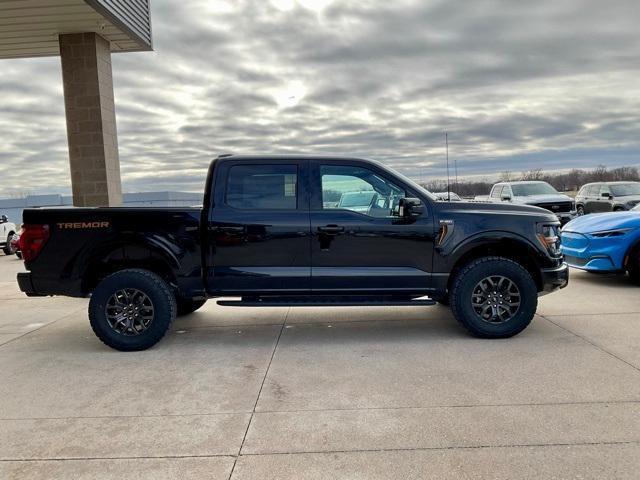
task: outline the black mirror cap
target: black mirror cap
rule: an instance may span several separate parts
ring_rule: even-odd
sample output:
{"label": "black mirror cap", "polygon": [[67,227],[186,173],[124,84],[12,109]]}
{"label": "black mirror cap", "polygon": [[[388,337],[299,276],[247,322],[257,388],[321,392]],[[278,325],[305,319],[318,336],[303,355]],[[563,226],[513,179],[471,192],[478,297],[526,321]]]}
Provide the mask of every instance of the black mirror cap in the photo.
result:
{"label": "black mirror cap", "polygon": [[614,197],[610,194],[612,193],[607,192],[603,192],[602,194],[601,192],[601,196],[604,198],[607,198],[610,199]]}
{"label": "black mirror cap", "polygon": [[8,221],[8,217],[6,215],[2,215],[1,217],[0,215],[0,222],[3,223],[7,223]]}
{"label": "black mirror cap", "polygon": [[511,201],[512,199],[513,198],[509,195],[505,195],[500,198],[504,201]]}
{"label": "black mirror cap", "polygon": [[416,217],[420,216],[424,210],[421,200],[417,198],[402,198],[399,203],[400,211],[400,216],[407,218]]}

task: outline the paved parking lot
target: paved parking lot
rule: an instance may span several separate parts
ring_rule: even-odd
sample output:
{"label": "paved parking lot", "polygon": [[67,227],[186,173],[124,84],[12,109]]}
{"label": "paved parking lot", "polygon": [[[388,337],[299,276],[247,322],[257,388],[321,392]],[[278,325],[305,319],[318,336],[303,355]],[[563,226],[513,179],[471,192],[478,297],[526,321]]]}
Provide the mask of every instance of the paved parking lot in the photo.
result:
{"label": "paved parking lot", "polygon": [[61,478],[291,479],[564,478],[638,478],[640,457],[640,290],[622,278],[573,272],[570,288],[540,300],[539,314],[527,331],[510,340],[477,340],[466,335],[444,307],[370,308],[247,308],[208,306],[176,322],[170,334],[154,349],[137,353],[118,353],[100,344],[89,327],[84,299],[22,297],[13,278],[22,265],[15,257],[0,256],[0,479]]}

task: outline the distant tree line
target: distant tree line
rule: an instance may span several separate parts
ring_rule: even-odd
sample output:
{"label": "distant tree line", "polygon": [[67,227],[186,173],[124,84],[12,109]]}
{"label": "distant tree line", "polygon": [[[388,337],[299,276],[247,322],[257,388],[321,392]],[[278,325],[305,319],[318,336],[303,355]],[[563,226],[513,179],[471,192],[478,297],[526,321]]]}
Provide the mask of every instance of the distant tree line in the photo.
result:
{"label": "distant tree line", "polygon": [[[640,173],[637,167],[621,167],[609,169],[603,164],[591,170],[573,169],[565,173],[546,172],[541,169],[534,169],[518,173],[510,171],[505,171],[500,174],[499,181],[506,181],[535,180],[546,181],[559,191],[576,191],[585,184],[593,182],[620,181],[640,181]],[[472,197],[478,195],[487,195],[495,182],[485,179],[480,180],[460,180],[457,184],[452,180],[450,184],[451,190],[463,197]],[[426,182],[422,182],[423,186],[432,192],[442,192],[447,191],[447,182],[441,178]]]}

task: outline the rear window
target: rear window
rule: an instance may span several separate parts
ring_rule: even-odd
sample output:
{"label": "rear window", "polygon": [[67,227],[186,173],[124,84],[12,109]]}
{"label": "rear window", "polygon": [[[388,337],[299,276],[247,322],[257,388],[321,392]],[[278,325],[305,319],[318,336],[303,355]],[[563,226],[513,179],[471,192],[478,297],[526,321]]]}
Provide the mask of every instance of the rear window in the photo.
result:
{"label": "rear window", "polygon": [[237,165],[230,168],[228,178],[226,192],[226,203],[233,208],[251,210],[293,210],[297,208],[297,165]]}
{"label": "rear window", "polygon": [[630,183],[626,184],[614,184],[610,186],[611,193],[615,196],[623,196],[640,195],[640,183]]}
{"label": "rear window", "polygon": [[491,197],[494,198],[500,198],[501,196],[502,191],[504,187],[501,185],[494,187],[491,193]]}

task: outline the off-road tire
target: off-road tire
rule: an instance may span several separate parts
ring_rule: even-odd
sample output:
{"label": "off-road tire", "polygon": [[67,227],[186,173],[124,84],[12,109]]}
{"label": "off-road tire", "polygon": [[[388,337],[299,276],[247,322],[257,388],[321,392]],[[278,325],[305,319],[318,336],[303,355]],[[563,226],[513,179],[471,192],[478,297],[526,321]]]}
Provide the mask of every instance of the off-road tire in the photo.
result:
{"label": "off-road tire", "polygon": [[[177,310],[175,297],[166,282],[158,275],[150,271],[142,269],[125,269],[112,274],[102,280],[94,290],[89,303],[89,318],[92,329],[98,338],[109,347],[122,351],[138,351],[148,349],[160,341],[169,329],[173,320],[175,319]],[[114,330],[109,323],[106,310],[107,302],[117,291],[123,289],[136,289],[143,293],[151,300],[153,307],[153,319],[145,330],[138,334],[128,336]]]}
{"label": "off-road tire", "polygon": [[[453,282],[450,296],[451,308],[455,318],[474,336],[482,338],[507,338],[518,334],[528,326],[534,317],[537,307],[538,297],[536,285],[531,275],[524,267],[512,260],[502,257],[491,256],[480,258],[472,261],[457,272]],[[517,310],[510,319],[502,323],[490,323],[480,318],[472,308],[472,298],[473,290],[480,281],[488,276],[504,276],[516,285],[520,293],[520,304]]]}
{"label": "off-road tire", "polygon": [[177,309],[177,317],[184,316],[194,312],[200,308],[206,303],[207,299],[202,299],[198,300],[190,298],[186,298],[176,297]]}
{"label": "off-road tire", "polygon": [[446,307],[450,307],[450,300],[448,295],[444,294],[445,295],[436,295],[430,296],[431,299],[435,301],[439,304]]}

